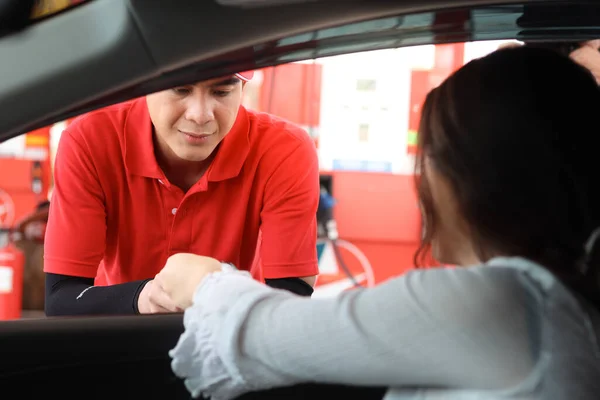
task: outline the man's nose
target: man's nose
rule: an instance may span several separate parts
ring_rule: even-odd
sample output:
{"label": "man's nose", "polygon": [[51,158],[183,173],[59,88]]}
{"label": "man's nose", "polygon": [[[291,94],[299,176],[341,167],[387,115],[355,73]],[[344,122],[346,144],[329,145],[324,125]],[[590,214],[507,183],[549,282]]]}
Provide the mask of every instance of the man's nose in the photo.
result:
{"label": "man's nose", "polygon": [[186,109],[185,118],[201,126],[205,124],[214,120],[214,116],[213,105],[210,97],[202,93],[194,93],[188,100]]}

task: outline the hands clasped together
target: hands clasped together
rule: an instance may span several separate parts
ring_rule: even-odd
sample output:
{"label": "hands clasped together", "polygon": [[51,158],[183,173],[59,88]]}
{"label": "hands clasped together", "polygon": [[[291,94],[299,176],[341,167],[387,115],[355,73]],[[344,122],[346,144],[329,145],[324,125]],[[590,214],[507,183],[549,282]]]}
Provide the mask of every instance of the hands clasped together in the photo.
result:
{"label": "hands clasped together", "polygon": [[222,264],[216,259],[188,253],[178,253],[169,257],[163,269],[150,281],[143,287],[138,300],[138,309],[141,314],[180,312],[192,305],[193,295],[197,287],[208,274],[222,270]]}

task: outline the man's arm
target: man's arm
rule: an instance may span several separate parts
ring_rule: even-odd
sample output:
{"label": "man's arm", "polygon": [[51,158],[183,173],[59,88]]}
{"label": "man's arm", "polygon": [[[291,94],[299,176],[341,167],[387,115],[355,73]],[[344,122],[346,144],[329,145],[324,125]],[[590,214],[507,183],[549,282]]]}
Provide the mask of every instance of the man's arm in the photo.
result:
{"label": "man's arm", "polygon": [[46,293],[45,312],[47,316],[76,315],[118,314],[127,315],[139,313],[137,305],[139,296],[144,286],[150,280],[136,281],[110,286],[94,286],[94,279],[47,273],[46,278]]}
{"label": "man's arm", "polygon": [[93,287],[97,269],[104,255],[106,239],[106,210],[104,200],[104,193],[89,149],[78,131],[80,124],[76,123],[67,129],[62,135],[56,157],[54,175],[55,185],[51,201],[44,250],[44,270],[46,274],[46,314],[50,316],[78,314],[132,314],[137,312],[137,298],[145,282],[135,282],[119,285],[103,287]]}
{"label": "man's arm", "polygon": [[311,295],[318,268],[316,246],[317,235],[316,216],[320,192],[318,159],[315,145],[310,139],[298,140],[298,145],[291,153],[280,155],[281,159],[266,183],[263,209],[261,213],[261,224],[262,238],[260,250],[261,266],[267,284],[274,287],[286,289],[299,294]]}
{"label": "man's arm", "polygon": [[307,278],[289,278],[269,279],[265,279],[265,284],[273,288],[286,290],[301,296],[305,296],[310,297],[314,291],[313,287],[315,279],[315,277],[312,277],[312,283],[307,282]]}

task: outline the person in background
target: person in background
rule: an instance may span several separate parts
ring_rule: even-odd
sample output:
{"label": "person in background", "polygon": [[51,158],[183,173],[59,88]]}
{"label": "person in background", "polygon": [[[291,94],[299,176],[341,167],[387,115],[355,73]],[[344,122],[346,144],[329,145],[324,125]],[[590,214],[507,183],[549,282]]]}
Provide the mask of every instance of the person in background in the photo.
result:
{"label": "person in background", "polygon": [[43,243],[44,241],[46,227],[48,219],[50,204],[50,200],[43,200],[37,204],[33,212],[32,212],[16,223],[16,230],[20,235],[23,238]]}
{"label": "person in background", "polygon": [[319,197],[319,169],[315,143],[304,130],[274,116],[249,110],[241,105],[244,86],[253,73],[240,73],[176,87],[92,112],[75,119],[62,134],[55,161],[54,186],[45,243],[44,268],[46,275],[46,315],[139,314],[175,312],[180,310],[155,278],[171,255],[184,252],[213,257],[248,271],[259,281],[309,297],[318,267],[316,253],[316,214]]}
{"label": "person in background", "polygon": [[47,199],[38,203],[33,211],[20,220],[15,225],[15,230],[17,233],[15,243],[18,248],[22,250],[25,256],[23,283],[22,310],[24,310],[42,313],[44,309],[45,295],[45,278],[43,270],[43,250],[50,203]]}
{"label": "person in background", "polygon": [[591,73],[568,58],[549,50],[524,47],[499,50],[465,65],[427,95],[422,114],[416,167],[422,176],[417,182],[425,229],[422,245],[415,258],[420,261],[429,250],[440,262],[465,268],[416,269],[372,288],[351,290],[329,299],[306,299],[256,283],[246,272],[233,269],[212,258],[181,254],[172,257],[157,277],[184,311],[185,330],[170,353],[174,373],[183,379],[192,396],[207,396],[214,400],[228,400],[246,392],[307,382],[390,387],[385,399],[431,398],[442,399],[511,399],[596,400],[600,391],[600,171],[597,162],[600,145],[596,117],[600,104],[600,92]]}

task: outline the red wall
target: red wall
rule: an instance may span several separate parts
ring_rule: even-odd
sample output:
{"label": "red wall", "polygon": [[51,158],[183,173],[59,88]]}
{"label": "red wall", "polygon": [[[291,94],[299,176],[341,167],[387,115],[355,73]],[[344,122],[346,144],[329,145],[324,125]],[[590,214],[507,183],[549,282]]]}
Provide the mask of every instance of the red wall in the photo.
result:
{"label": "red wall", "polygon": [[260,92],[259,101],[260,110],[285,118],[294,123],[301,125],[315,127],[319,126],[320,119],[321,81],[322,65],[314,63],[292,63],[263,69],[263,80]]}

